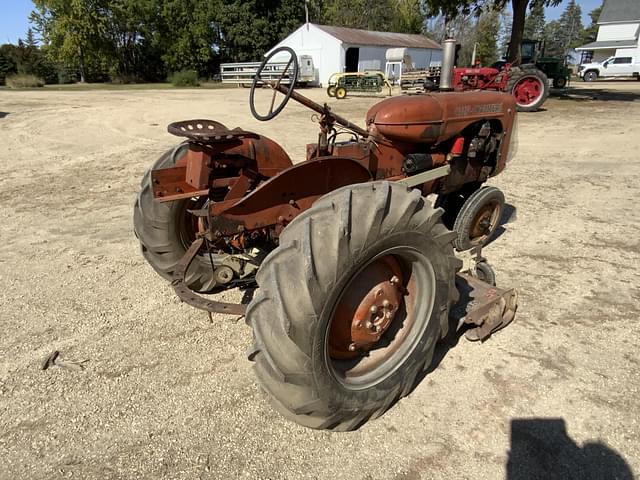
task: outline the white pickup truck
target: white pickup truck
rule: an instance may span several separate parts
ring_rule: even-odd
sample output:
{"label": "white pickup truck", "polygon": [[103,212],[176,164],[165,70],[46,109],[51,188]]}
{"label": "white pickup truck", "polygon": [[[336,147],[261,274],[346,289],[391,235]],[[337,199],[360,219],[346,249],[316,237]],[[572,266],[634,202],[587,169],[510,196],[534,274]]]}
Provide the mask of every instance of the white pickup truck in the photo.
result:
{"label": "white pickup truck", "polygon": [[590,82],[596,81],[600,77],[634,77],[640,80],[640,66],[639,59],[632,56],[613,56],[602,62],[596,62],[579,65],[578,75],[585,81]]}

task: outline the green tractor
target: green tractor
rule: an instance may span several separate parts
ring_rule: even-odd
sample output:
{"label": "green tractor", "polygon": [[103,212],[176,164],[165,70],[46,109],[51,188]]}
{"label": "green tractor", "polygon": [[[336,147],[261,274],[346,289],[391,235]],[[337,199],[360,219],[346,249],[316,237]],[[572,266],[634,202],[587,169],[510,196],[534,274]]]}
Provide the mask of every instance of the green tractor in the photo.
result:
{"label": "green tractor", "polygon": [[540,41],[526,39],[521,42],[521,65],[533,64],[547,76],[552,82],[554,88],[565,88],[570,77],[570,71],[566,64],[566,59],[555,57],[548,57],[544,56],[544,43]]}
{"label": "green tractor", "polygon": [[[556,57],[548,57],[544,56],[545,45],[543,41],[526,39],[521,42],[521,59],[520,68],[536,68],[544,73],[552,82],[553,88],[565,88],[570,77],[571,71],[567,66],[565,59]],[[500,69],[507,63],[506,58],[493,64],[492,67]]]}

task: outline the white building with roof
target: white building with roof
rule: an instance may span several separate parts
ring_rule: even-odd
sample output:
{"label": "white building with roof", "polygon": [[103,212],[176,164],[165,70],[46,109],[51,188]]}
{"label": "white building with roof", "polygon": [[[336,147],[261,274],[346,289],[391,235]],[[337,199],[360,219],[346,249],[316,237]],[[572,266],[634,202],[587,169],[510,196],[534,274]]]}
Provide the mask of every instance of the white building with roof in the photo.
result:
{"label": "white building with roof", "polygon": [[306,23],[275,46],[271,51],[282,46],[287,46],[293,49],[299,57],[303,55],[311,55],[316,73],[316,84],[325,87],[330,76],[337,72],[354,72],[372,70],[385,71],[387,49],[402,48],[410,56],[413,68],[424,68],[442,61],[442,51],[440,45],[423,35],[371,31]]}
{"label": "white building with roof", "polygon": [[640,45],[639,41],[640,27],[640,0],[605,0],[602,11],[598,20],[598,31],[596,41],[576,48],[577,51],[586,52],[586,61],[601,62],[613,56],[620,57],[633,57],[636,62],[640,62]]}

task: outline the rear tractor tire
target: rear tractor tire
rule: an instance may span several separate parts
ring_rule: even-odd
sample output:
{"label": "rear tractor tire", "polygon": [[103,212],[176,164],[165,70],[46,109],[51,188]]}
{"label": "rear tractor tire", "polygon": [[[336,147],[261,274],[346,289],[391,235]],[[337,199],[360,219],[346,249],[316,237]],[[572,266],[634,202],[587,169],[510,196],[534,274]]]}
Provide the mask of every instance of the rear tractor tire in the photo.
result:
{"label": "rear tractor tire", "polygon": [[507,91],[513,95],[516,101],[518,111],[529,112],[538,110],[544,103],[549,95],[550,91],[547,77],[543,72],[536,68],[524,68],[516,67],[510,70],[509,80],[507,86]]}
{"label": "rear tractor tire", "polygon": [[441,223],[442,209],[436,209],[415,190],[387,182],[371,182],[342,188],[328,194],[291,222],[281,233],[279,246],[264,260],[257,275],[258,293],[247,309],[247,322],[253,329],[254,343],[248,354],[254,365],[258,380],[280,414],[302,425],[316,429],[351,430],[382,414],[397,400],[411,392],[420,374],[430,366],[435,344],[447,332],[449,308],[456,302],[455,274],[461,263],[453,255],[452,241],[455,235]]}
{"label": "rear tractor tire", "polygon": [[[161,203],[154,200],[151,174],[151,170],[173,167],[176,161],[186,153],[187,143],[182,143],[162,155],[144,174],[134,207],[134,233],[139,240],[144,259],[164,278],[171,281],[174,269],[192,242],[198,229],[197,219],[186,210],[202,208],[205,199],[190,199]],[[208,257],[198,256],[194,260],[187,272],[185,280],[190,289],[199,292],[208,292],[216,285]]]}
{"label": "rear tractor tire", "polygon": [[336,86],[334,85],[330,85],[327,89],[327,95],[330,97],[335,97],[336,95]]}

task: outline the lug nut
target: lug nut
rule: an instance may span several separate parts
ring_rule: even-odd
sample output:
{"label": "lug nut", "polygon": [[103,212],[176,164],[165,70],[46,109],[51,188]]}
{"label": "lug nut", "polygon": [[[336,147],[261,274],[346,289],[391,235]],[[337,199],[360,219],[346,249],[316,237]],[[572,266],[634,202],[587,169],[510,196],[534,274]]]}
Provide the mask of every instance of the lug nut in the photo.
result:
{"label": "lug nut", "polygon": [[368,321],[367,320],[366,325],[365,323],[366,328],[371,329],[375,326],[374,325],[372,322]]}
{"label": "lug nut", "polygon": [[378,311],[378,307],[374,305],[373,304],[370,308],[370,310],[371,314],[375,315]]}
{"label": "lug nut", "polygon": [[350,352],[351,351],[352,352],[356,350],[356,347],[355,343],[351,343],[348,348]]}
{"label": "lug nut", "polygon": [[389,308],[390,304],[389,300],[385,299],[382,303],[384,309],[385,307],[385,309]]}
{"label": "lug nut", "polygon": [[393,285],[397,285],[399,283],[399,279],[398,277],[394,275],[390,280],[390,283]]}

